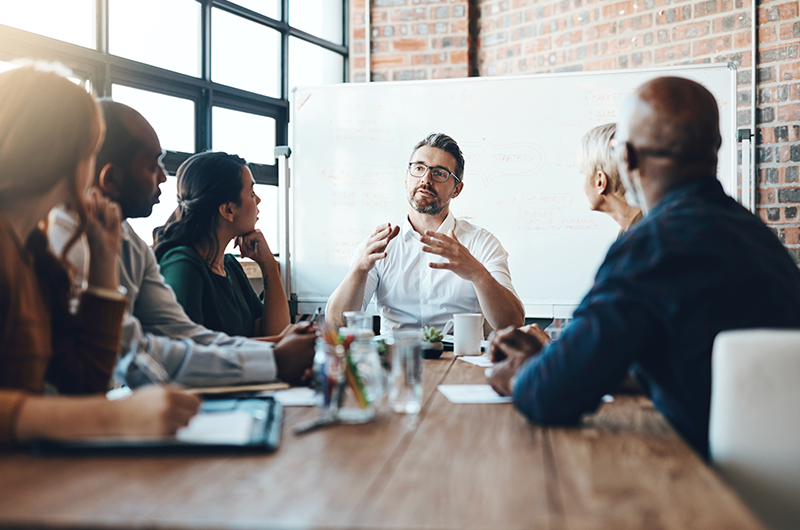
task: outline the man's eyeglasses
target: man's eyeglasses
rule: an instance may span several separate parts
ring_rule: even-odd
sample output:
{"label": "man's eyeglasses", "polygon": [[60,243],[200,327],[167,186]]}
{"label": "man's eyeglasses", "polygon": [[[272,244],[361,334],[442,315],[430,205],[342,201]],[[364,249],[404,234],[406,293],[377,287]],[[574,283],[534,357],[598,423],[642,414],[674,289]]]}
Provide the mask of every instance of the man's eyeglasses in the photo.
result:
{"label": "man's eyeglasses", "polygon": [[408,168],[410,175],[416,178],[422,178],[430,170],[431,177],[435,182],[442,183],[446,182],[451,175],[458,184],[462,180],[446,169],[441,167],[432,167],[419,162],[410,162]]}

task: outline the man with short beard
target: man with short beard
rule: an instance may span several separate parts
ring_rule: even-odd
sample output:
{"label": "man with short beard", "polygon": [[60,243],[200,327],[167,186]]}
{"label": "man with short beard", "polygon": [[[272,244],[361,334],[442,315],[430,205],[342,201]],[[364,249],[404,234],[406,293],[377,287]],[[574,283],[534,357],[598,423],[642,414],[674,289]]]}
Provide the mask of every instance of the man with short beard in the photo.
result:
{"label": "man with short beard", "polygon": [[329,299],[327,309],[328,319],[341,324],[343,311],[364,310],[375,295],[382,318],[382,331],[431,325],[440,328],[456,313],[482,313],[493,328],[522,325],[524,321],[524,308],[513,288],[507,262],[508,255],[496,237],[486,230],[454,217],[449,209],[450,201],[458,196],[463,188],[464,158],[456,142],[446,134],[432,133],[414,147],[407,170],[405,180],[409,206],[407,216],[401,225],[385,224],[380,226],[356,248],[348,274]]}

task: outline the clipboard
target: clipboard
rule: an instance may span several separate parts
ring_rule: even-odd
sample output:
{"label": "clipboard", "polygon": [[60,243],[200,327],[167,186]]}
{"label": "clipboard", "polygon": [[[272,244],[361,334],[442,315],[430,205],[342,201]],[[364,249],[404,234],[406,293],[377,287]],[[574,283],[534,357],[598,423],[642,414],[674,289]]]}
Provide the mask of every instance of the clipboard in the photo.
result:
{"label": "clipboard", "polygon": [[283,421],[283,406],[271,396],[255,397],[212,399],[203,402],[198,413],[187,428],[183,429],[174,437],[109,437],[72,441],[37,441],[31,447],[31,453],[39,456],[54,455],[98,456],[127,454],[136,455],[217,453],[244,452],[273,452],[279,447]]}

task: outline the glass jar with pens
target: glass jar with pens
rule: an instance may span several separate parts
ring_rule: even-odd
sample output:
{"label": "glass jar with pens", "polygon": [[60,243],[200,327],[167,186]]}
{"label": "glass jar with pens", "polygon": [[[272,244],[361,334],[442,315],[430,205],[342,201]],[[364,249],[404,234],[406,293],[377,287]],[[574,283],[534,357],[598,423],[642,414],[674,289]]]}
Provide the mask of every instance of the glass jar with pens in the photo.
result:
{"label": "glass jar with pens", "polygon": [[321,415],[326,421],[346,423],[362,423],[372,420],[376,414],[376,408],[385,392],[383,371],[372,331],[368,329],[342,327],[337,331],[331,328],[326,328],[316,342],[315,366],[315,376],[317,387],[321,395]]}

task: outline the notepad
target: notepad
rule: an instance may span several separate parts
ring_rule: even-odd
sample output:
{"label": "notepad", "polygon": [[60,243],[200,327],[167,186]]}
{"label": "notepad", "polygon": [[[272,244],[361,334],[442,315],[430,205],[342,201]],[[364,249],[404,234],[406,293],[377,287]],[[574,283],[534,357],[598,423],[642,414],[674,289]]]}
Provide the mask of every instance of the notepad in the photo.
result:
{"label": "notepad", "polygon": [[250,441],[253,430],[254,418],[250,413],[242,411],[232,411],[197,415],[191,420],[188,426],[178,431],[176,435],[178,441],[197,444],[219,444],[242,445],[246,444]]}
{"label": "notepad", "polygon": [[157,452],[171,452],[175,453],[221,451],[274,451],[279,447],[283,418],[283,406],[270,396],[260,397],[208,399],[204,401],[199,412],[186,428],[179,430],[176,436],[160,437],[103,437],[69,441],[41,441],[32,445],[31,450],[34,454],[78,453],[84,455],[100,455],[112,453],[131,454],[153,454]]}
{"label": "notepad", "polygon": [[440,385],[436,388],[451,402],[457,404],[487,404],[508,403],[512,402],[512,398],[500,396],[490,385]]}

